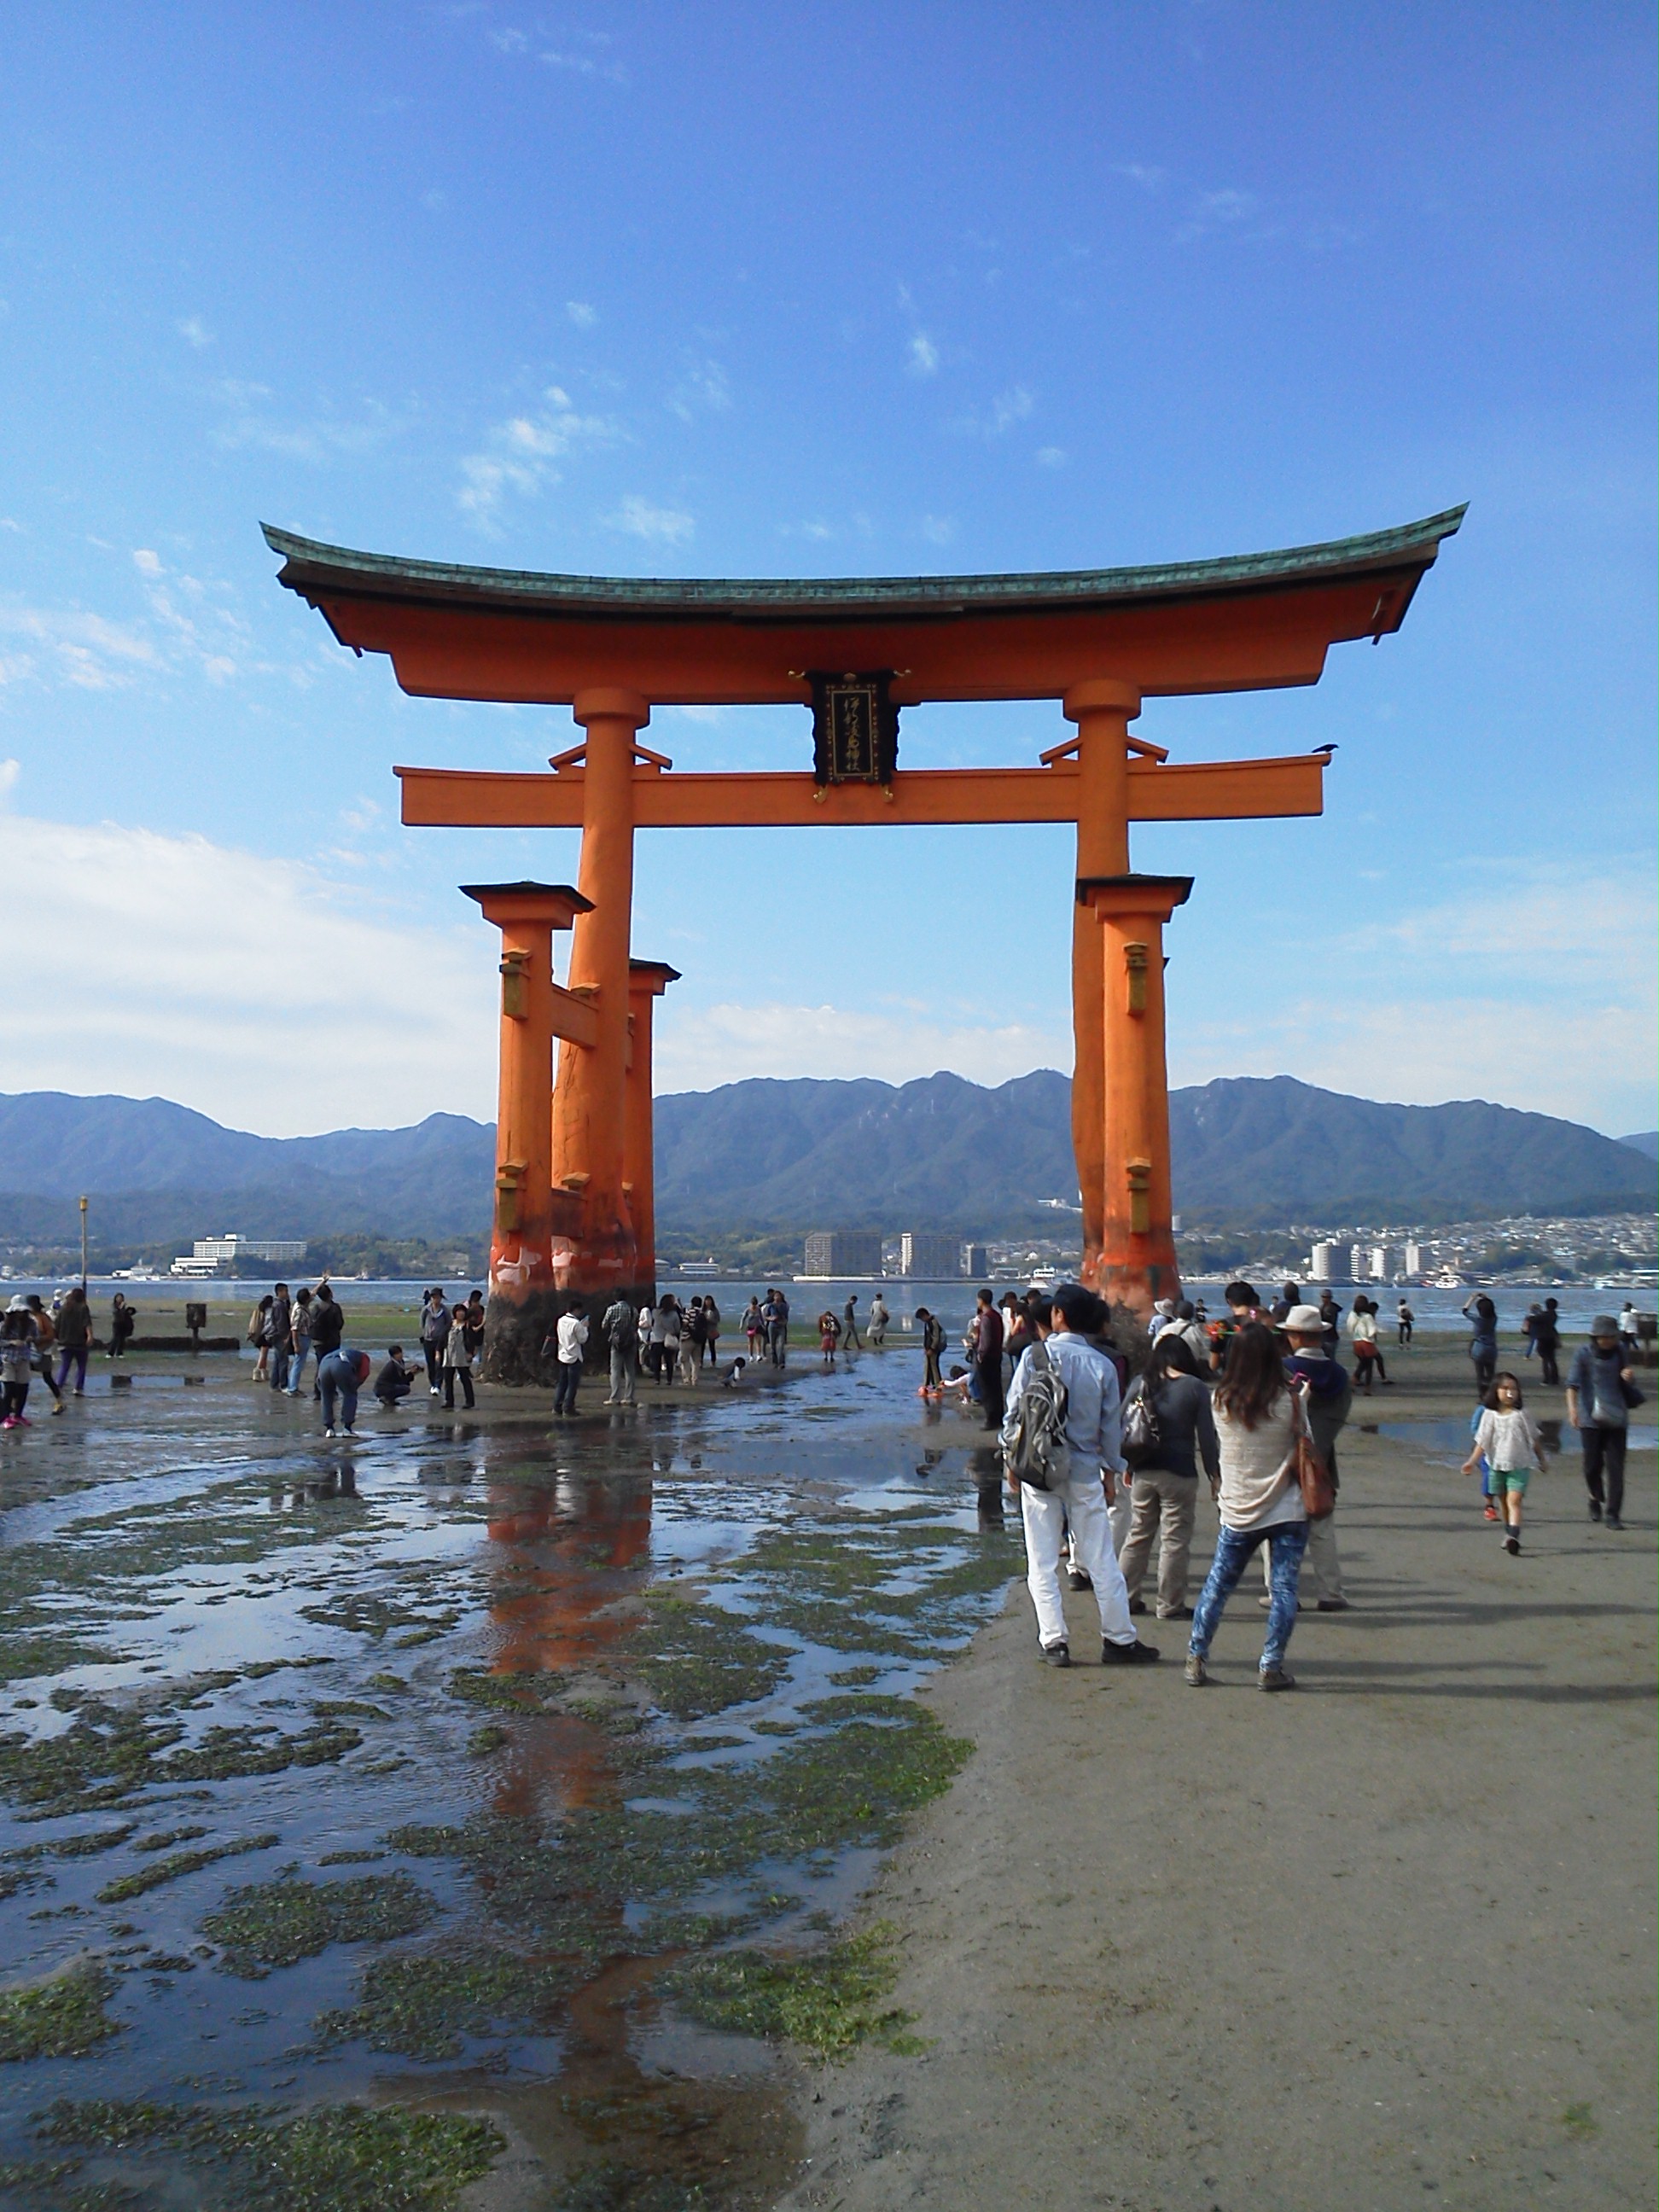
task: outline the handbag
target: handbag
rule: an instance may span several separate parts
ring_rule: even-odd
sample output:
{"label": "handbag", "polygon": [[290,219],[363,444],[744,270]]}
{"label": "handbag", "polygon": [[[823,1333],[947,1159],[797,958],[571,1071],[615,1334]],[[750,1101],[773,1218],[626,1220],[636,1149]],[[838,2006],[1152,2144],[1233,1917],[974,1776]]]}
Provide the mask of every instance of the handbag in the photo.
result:
{"label": "handbag", "polygon": [[1634,1409],[1646,1402],[1645,1395],[1638,1386],[1620,1376],[1620,1387],[1625,1405],[1627,1409]]}
{"label": "handbag", "polygon": [[1314,1443],[1308,1424],[1301,1390],[1293,1389],[1294,1467],[1305,1510],[1310,1521],[1329,1517],[1334,1512],[1337,1498],[1328,1467]]}

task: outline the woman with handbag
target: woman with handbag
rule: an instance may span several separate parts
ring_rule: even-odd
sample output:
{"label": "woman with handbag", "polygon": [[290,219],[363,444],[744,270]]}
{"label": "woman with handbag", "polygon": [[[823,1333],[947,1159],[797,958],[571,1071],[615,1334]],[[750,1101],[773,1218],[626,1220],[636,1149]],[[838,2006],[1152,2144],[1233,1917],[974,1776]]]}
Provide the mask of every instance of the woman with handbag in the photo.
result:
{"label": "woman with handbag", "polygon": [[[1263,1691],[1291,1690],[1296,1684],[1282,1662],[1297,1620],[1299,1577],[1309,1535],[1309,1508],[1304,1500],[1300,1445],[1308,1435],[1299,1387],[1287,1382],[1276,1334],[1261,1322],[1246,1322],[1228,1343],[1225,1370],[1214,1393],[1213,1413],[1220,1467],[1217,1498],[1220,1519],[1215,1556],[1194,1613],[1185,1672],[1187,1684],[1200,1687],[1208,1680],[1206,1657],[1226,1604],[1252,1554],[1266,1541],[1271,1558],[1271,1600],[1258,1682]],[[1316,1465],[1309,1445],[1310,1479]]]}

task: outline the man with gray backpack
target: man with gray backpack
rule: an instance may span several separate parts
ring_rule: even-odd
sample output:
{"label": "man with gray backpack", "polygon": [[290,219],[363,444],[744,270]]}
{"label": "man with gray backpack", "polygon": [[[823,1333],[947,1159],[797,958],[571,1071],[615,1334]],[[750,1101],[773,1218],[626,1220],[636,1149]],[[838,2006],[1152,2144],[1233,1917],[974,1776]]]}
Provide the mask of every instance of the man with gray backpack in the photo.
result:
{"label": "man with gray backpack", "polygon": [[1112,1362],[1085,1339],[1105,1318],[1100,1300],[1081,1285],[1068,1283],[1054,1291],[1048,1314],[1038,1316],[1038,1340],[1022,1354],[1011,1385],[1001,1438],[1007,1473],[1019,1490],[1028,1560],[1028,1585],[1036,1611],[1042,1656],[1046,1663],[1064,1668],[1072,1663],[1058,1566],[1068,1522],[1078,1557],[1091,1578],[1101,1622],[1103,1665],[1148,1664],[1159,1657],[1157,1648],[1139,1641],[1129,1613],[1126,1587],[1112,1545],[1107,1511],[1109,1488],[1122,1474],[1119,1379]]}

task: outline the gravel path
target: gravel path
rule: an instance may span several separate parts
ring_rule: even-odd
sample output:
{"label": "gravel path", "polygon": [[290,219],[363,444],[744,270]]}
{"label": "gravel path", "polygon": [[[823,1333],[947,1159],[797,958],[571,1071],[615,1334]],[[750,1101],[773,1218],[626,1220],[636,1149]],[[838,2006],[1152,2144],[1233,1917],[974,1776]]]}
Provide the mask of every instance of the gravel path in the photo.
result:
{"label": "gravel path", "polygon": [[[808,2166],[787,2211],[1035,2206],[1045,2212],[1273,2212],[1275,2207],[1650,2207],[1653,2197],[1655,1481],[1652,1454],[1637,1455],[1623,1536],[1589,1525],[1575,1453],[1532,1488],[1525,1553],[1505,1557],[1467,1482],[1411,1444],[1348,1432],[1339,1534],[1354,1609],[1339,1617],[1304,1613],[1290,1651],[1300,1692],[1267,1698],[1254,1689],[1261,1621],[1248,1577],[1217,1639],[1213,1686],[1195,1693],[1181,1682],[1182,1630],[1163,1626],[1165,1665],[1106,1677],[1092,1664],[1058,1674],[1036,1664],[1024,1593],[931,1690],[932,1709],[979,1754],[893,1857],[869,1909],[897,1928],[906,1963],[899,1993],[933,2046],[922,2059],[873,2052],[807,2081]],[[1379,1418],[1467,1413],[1466,1369],[1449,1353],[1404,1361],[1405,1386],[1379,1400]],[[1073,1599],[1074,1652],[1096,1650],[1087,1599]],[[1213,1520],[1200,1515],[1200,1573]]]}

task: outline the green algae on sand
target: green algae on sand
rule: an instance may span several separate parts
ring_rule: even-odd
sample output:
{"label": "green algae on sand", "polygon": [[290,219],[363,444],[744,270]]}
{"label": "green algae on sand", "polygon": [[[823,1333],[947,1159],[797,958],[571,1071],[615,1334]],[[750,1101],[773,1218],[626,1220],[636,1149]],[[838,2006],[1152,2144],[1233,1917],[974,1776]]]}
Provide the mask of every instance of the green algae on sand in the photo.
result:
{"label": "green algae on sand", "polygon": [[[507,2144],[490,2122],[465,2116],[336,2104],[297,2112],[269,2106],[214,2107],[96,2100],[58,2102],[49,2109],[39,2132],[59,2146],[182,2158],[209,2203],[226,2212],[256,2207],[262,2212],[326,2212],[348,2205],[355,2212],[449,2212],[463,2188],[487,2173]],[[67,2206],[75,2200],[63,2195],[49,2201]]]}
{"label": "green algae on sand", "polygon": [[245,1978],[261,1978],[273,1967],[289,1966],[337,1942],[381,1941],[416,1932],[440,1910],[434,1899],[405,1874],[372,1875],[315,1883],[287,1871],[270,1881],[233,1890],[200,1923],[204,1936],[221,1947],[224,1971]]}
{"label": "green algae on sand", "polygon": [[42,1978],[0,1990],[0,2061],[9,2062],[81,2055],[119,2030],[121,2024],[109,2017],[105,2008],[112,1984],[107,1971],[96,1961],[82,1960]]}
{"label": "green algae on sand", "polygon": [[899,2053],[917,2053],[926,2044],[905,2033],[916,2016],[886,2003],[898,1977],[890,1949],[891,1929],[879,1923],[810,1953],[783,1958],[750,1949],[720,1953],[693,1961],[665,1978],[660,1988],[682,2010],[711,2027],[757,2037],[795,2042],[821,2058],[843,2059],[859,2045],[873,2041]]}

